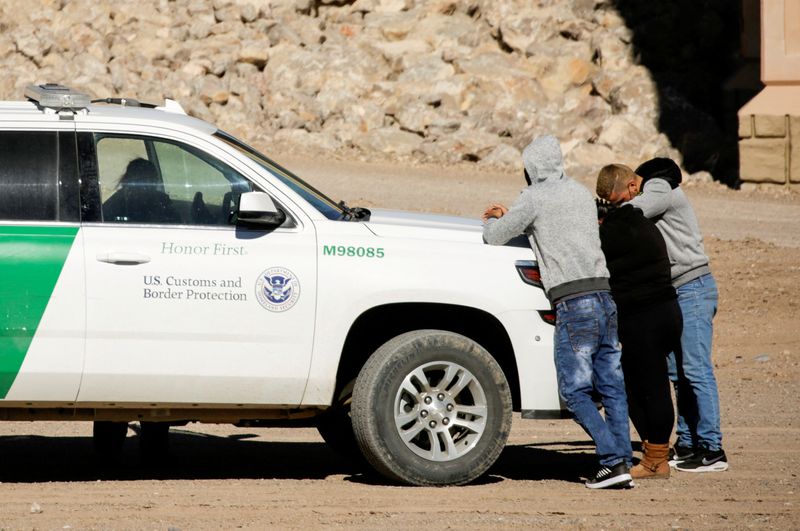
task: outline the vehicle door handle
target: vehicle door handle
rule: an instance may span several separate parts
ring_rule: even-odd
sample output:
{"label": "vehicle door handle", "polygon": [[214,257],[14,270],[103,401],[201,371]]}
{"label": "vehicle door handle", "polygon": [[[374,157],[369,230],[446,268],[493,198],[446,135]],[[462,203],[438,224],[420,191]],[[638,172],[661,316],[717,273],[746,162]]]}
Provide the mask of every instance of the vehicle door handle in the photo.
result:
{"label": "vehicle door handle", "polygon": [[99,253],[96,257],[98,261],[103,262],[120,265],[136,265],[150,262],[150,256],[137,253],[113,252],[108,253]]}

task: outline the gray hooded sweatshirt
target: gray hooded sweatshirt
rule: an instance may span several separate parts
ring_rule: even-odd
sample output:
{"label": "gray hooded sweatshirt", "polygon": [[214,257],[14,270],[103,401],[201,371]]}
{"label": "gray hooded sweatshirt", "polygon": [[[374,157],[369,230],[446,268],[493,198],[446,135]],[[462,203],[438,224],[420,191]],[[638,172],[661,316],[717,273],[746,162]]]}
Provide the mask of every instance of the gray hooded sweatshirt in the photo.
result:
{"label": "gray hooded sweatshirt", "polygon": [[484,240],[491,245],[502,245],[520,234],[528,235],[538,262],[546,294],[552,302],[583,293],[609,290],[609,275],[601,248],[595,204],[589,190],[564,174],[561,150],[556,137],[545,136],[536,139],[523,151],[523,160],[531,182],[503,217],[489,220],[484,228]]}
{"label": "gray hooded sweatshirt", "polygon": [[703,241],[696,216],[686,196],[680,187],[673,189],[665,179],[653,178],[644,183],[642,194],[632,199],[629,203],[641,209],[646,217],[653,219],[664,237],[671,264],[672,287],[677,288],[703,275],[710,273],[709,260],[704,250]]}

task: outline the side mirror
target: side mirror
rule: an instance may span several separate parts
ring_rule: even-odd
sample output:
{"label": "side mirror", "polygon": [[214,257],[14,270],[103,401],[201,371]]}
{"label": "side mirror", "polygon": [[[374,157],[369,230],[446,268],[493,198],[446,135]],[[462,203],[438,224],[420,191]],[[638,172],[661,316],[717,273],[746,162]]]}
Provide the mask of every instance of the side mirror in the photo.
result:
{"label": "side mirror", "polygon": [[257,226],[264,228],[275,228],[283,224],[286,219],[286,214],[277,207],[269,195],[263,192],[247,192],[241,194],[239,203],[238,216],[238,224],[243,225]]}

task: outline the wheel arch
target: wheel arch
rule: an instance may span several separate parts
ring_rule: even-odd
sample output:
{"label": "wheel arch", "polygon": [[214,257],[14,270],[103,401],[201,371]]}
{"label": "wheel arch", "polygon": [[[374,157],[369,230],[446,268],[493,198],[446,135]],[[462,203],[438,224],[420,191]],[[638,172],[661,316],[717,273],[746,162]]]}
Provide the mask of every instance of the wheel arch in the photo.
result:
{"label": "wheel arch", "polygon": [[387,341],[403,333],[420,329],[437,329],[457,333],[469,338],[485,348],[495,359],[503,370],[511,390],[513,411],[520,411],[521,401],[518,369],[511,340],[504,326],[494,315],[479,309],[458,305],[435,303],[395,303],[374,307],[364,312],[354,321],[345,340],[337,371],[334,399],[335,404],[342,396],[342,392],[353,382],[361,368],[373,352]]}

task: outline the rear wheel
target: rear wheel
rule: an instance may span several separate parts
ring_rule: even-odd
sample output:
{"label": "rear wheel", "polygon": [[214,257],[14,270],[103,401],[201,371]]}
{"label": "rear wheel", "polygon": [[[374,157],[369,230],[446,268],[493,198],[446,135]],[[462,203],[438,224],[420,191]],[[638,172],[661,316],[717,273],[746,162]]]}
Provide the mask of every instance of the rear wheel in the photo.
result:
{"label": "rear wheel", "polygon": [[415,485],[445,485],[466,483],[480,476],[494,463],[505,445],[511,426],[511,399],[509,387],[501,368],[488,352],[472,340],[458,334],[435,330],[419,330],[400,335],[380,347],[370,358],[360,372],[353,393],[352,411],[354,434],[366,459],[377,471],[394,480]]}

